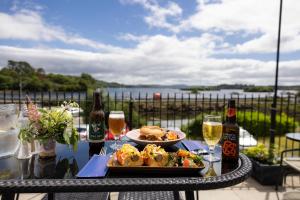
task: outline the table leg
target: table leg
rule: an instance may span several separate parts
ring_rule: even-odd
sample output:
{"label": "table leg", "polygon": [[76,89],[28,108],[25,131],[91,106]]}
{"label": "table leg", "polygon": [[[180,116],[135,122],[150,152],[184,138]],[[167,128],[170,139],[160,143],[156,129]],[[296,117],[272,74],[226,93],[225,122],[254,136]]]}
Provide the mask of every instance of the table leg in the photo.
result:
{"label": "table leg", "polygon": [[185,191],[185,194],[186,200],[195,200],[194,193],[194,191]]}
{"label": "table leg", "polygon": [[54,200],[54,193],[48,193],[48,200]]}
{"label": "table leg", "polygon": [[2,193],[2,195],[1,200],[14,200],[15,196],[15,193]]}

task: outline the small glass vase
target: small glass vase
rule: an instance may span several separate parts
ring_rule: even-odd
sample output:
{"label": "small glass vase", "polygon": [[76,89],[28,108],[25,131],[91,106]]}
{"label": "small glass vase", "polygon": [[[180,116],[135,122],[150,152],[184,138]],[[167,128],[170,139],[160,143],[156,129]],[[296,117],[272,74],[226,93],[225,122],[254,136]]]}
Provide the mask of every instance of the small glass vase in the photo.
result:
{"label": "small glass vase", "polygon": [[55,152],[56,145],[56,141],[54,139],[50,139],[48,140],[43,142],[42,141],[40,145],[39,156],[41,158],[52,158],[56,156],[56,150]]}
{"label": "small glass vase", "polygon": [[27,159],[31,158],[32,155],[31,152],[30,144],[26,141],[21,141],[19,147],[16,152],[15,154],[17,159]]}
{"label": "small glass vase", "polygon": [[32,140],[29,144],[29,145],[31,149],[31,154],[34,155],[39,153],[40,149],[40,141],[36,140]]}

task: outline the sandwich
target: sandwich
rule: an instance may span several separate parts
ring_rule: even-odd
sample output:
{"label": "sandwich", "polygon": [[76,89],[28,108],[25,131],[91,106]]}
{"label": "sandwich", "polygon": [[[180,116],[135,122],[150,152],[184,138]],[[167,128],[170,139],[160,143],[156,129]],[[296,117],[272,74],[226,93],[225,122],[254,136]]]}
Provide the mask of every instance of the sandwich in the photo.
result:
{"label": "sandwich", "polygon": [[144,127],[140,128],[140,134],[139,138],[143,140],[160,141],[167,141],[174,140],[178,139],[178,136],[176,132],[165,129],[158,126],[142,126]]}
{"label": "sandwich", "polygon": [[165,133],[163,129],[158,126],[142,126],[144,127],[140,128],[140,137],[141,139],[150,140],[157,140],[161,141],[163,136],[165,135]]}

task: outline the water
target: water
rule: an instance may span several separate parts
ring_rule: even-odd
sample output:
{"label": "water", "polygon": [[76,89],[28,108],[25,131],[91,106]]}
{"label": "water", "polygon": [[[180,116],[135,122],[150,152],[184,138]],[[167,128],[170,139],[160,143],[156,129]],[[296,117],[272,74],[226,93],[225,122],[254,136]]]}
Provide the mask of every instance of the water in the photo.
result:
{"label": "water", "polygon": [[[163,98],[167,98],[169,93],[169,98],[173,98],[175,97],[179,99],[181,98],[185,99],[189,98],[195,98],[197,94],[193,94],[189,91],[182,90],[178,89],[168,88],[139,88],[107,88],[107,91],[112,98],[116,95],[117,99],[122,99],[122,92],[124,99],[129,99],[131,93],[132,98],[136,99],[140,98],[143,99],[147,98],[152,99],[154,93],[160,93]],[[222,97],[228,98],[232,96],[234,97],[238,95],[240,98],[244,98],[246,96],[247,99],[252,97],[257,98],[258,96],[263,97],[272,97],[274,93],[272,92],[245,92],[239,89],[223,89],[221,90],[200,91],[197,95],[197,98],[202,98],[203,94],[205,98],[211,97],[212,99],[219,98],[224,98]],[[287,96],[289,92],[296,93],[296,91],[292,90],[278,90],[278,96]]]}

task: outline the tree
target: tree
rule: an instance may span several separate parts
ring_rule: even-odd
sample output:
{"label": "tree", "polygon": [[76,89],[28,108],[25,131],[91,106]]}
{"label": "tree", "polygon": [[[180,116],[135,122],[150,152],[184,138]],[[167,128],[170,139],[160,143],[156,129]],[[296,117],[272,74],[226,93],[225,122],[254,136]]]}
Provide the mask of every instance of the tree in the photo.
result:
{"label": "tree", "polygon": [[99,81],[93,78],[90,74],[86,73],[81,73],[80,77],[76,76],[65,75],[59,74],[47,74],[43,68],[39,68],[35,69],[28,63],[24,61],[17,61],[9,60],[6,67],[0,69],[0,89],[9,88],[7,89],[20,90],[24,89],[27,90],[50,90],[71,91],[93,89],[97,87],[114,86],[121,86],[116,83],[108,83],[103,81]]}
{"label": "tree", "polygon": [[38,74],[43,75],[45,75],[46,74],[44,69],[43,68],[39,68],[36,70]]}
{"label": "tree", "polygon": [[0,89],[6,89],[13,88],[14,83],[14,79],[13,78],[9,76],[3,75],[0,74]]}
{"label": "tree", "polygon": [[91,84],[95,84],[96,82],[96,81],[91,75],[86,73],[82,73],[81,75],[81,79],[83,79],[87,81]]}
{"label": "tree", "polygon": [[35,69],[28,63],[23,61],[17,61],[9,60],[7,66],[7,68],[18,73],[19,75],[23,74],[30,75],[35,73]]}

